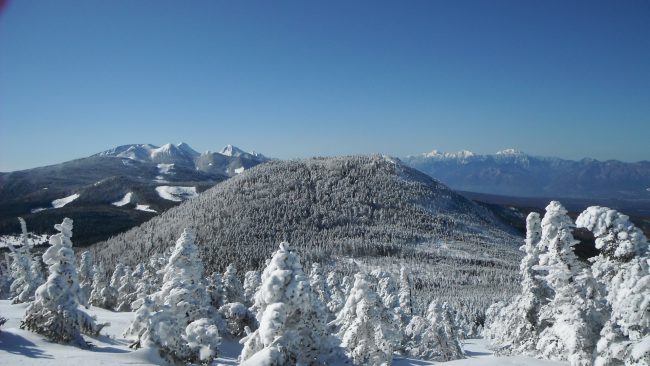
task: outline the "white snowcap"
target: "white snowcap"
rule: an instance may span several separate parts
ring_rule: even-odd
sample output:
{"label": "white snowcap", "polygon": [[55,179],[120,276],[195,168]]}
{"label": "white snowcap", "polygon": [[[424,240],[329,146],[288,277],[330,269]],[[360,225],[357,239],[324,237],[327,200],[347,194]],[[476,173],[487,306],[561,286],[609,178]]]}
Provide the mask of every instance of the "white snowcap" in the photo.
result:
{"label": "white snowcap", "polygon": [[463,150],[453,153],[445,153],[435,149],[428,153],[424,153],[423,156],[428,158],[447,159],[455,159],[462,160],[470,158],[477,156],[475,153],[469,150]]}
{"label": "white snowcap", "polygon": [[72,237],[73,224],[73,220],[69,218],[66,217],[61,224],[55,224],[54,227],[56,230],[62,233],[66,236],[68,237]]}
{"label": "white snowcap", "polygon": [[247,152],[245,152],[239,148],[230,144],[229,144],[222,149],[220,153],[221,154],[226,156],[235,157],[239,156],[246,153]]}
{"label": "white snowcap", "polygon": [[586,228],[592,232],[596,238],[596,248],[607,254],[613,254],[614,257],[624,259],[633,257],[634,255],[641,256],[645,255],[648,250],[648,241],[644,234],[633,224],[629,221],[629,217],[615,210],[605,207],[595,206],[591,206],[581,213],[576,220],[576,226]]}
{"label": "white snowcap", "polygon": [[290,251],[290,244],[286,241],[284,241],[279,244],[279,249],[282,251]]}
{"label": "white snowcap", "polygon": [[520,156],[525,154],[521,151],[513,148],[509,148],[507,149],[501,150],[496,152],[496,155],[501,156]]}

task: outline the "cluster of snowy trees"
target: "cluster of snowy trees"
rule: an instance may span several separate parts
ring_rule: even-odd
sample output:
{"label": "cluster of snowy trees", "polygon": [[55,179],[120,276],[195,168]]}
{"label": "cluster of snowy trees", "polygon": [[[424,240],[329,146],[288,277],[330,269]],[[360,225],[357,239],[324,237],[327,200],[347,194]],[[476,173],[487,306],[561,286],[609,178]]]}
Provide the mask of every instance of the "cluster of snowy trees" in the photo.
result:
{"label": "cluster of snowy trees", "polygon": [[[569,361],[571,365],[650,365],[650,256],[647,237],[629,221],[627,216],[609,208],[593,206],[581,213],[574,224],[563,206],[556,200],[547,205],[543,220],[534,212],[527,217],[527,234],[525,244],[521,249],[526,253],[520,265],[522,281],[521,293],[509,303],[498,302],[489,309],[484,333],[499,354],[524,354],[548,359]],[[594,235],[599,254],[587,263],[579,262],[572,248],[577,243],[571,232],[576,227],[589,229]]]}
{"label": "cluster of snowy trees", "polygon": [[520,255],[511,249],[517,238],[504,230],[490,212],[454,192],[428,176],[379,156],[352,157],[271,162],[257,167],[249,173],[225,181],[190,201],[148,221],[139,227],[118,235],[94,247],[95,255],[108,265],[114,265],[118,262],[133,265],[144,261],[152,255],[167,249],[184,227],[195,227],[197,236],[203,244],[200,249],[207,271],[222,270],[231,263],[240,268],[260,268],[275,250],[275,243],[286,240],[299,249],[308,263],[325,261],[334,255],[359,256],[400,256],[402,251],[410,249],[413,243],[444,241],[461,243],[465,250],[482,251],[497,259],[508,258],[518,260]]}
{"label": "cluster of snowy trees", "polygon": [[[256,167],[246,174],[234,177],[130,231],[123,233],[90,248],[97,262],[103,263],[106,270],[121,263],[132,268],[169,249],[185,227],[194,227],[206,273],[218,272],[222,274],[231,263],[241,271],[240,276],[251,270],[262,271],[266,262],[277,249],[277,243],[287,240],[300,254],[304,268],[310,268],[313,263],[326,263],[340,274],[349,276],[352,283],[355,274],[366,267],[385,267],[396,277],[402,264],[410,268],[412,285],[417,294],[412,305],[416,313],[425,314],[431,301],[447,302],[466,318],[468,325],[482,323],[485,311],[492,303],[514,295],[519,290],[518,265],[522,255],[517,251],[521,239],[502,226],[490,212],[454,192],[428,176],[380,156],[357,156],[272,162]],[[352,256],[356,262],[345,261]]]}
{"label": "cluster of snowy trees", "polygon": [[[21,327],[43,335],[53,341],[87,347],[83,334],[96,336],[106,324],[99,324],[79,307],[94,305],[118,311],[135,311],[133,321],[124,334],[133,341],[132,348],[155,347],[170,362],[184,364],[189,362],[208,364],[217,356],[222,339],[238,340],[244,346],[239,360],[244,364],[327,364],[332,363],[390,365],[394,353],[441,361],[465,357],[460,342],[464,335],[458,321],[458,314],[447,303],[431,302],[428,312],[418,315],[414,310],[415,295],[410,274],[403,267],[397,278],[381,269],[346,277],[315,262],[306,274],[296,251],[283,241],[267,262],[262,272],[249,271],[240,277],[234,265],[229,265],[224,273],[214,272],[206,277],[193,231],[185,229],[171,250],[131,270],[119,263],[109,278],[100,266],[94,265],[90,252],[82,252],[78,268],[72,248],[72,220],[66,218],[54,228],[60,233],[50,236],[50,246],[42,256],[50,275],[26,298],[33,298],[27,308]],[[15,267],[14,276],[25,276],[22,267]]]}
{"label": "cluster of snowy trees", "polygon": [[205,278],[201,276],[203,269],[193,233],[186,229],[178,240],[165,266],[160,272],[164,275],[157,291],[138,297],[135,318],[125,335],[133,340],[133,347],[157,347],[168,360],[179,363],[188,362],[208,363],[217,356],[222,338],[238,340],[244,346],[239,360],[245,365],[329,364],[335,361],[340,363],[390,365],[394,352],[432,360],[450,360],[464,357],[460,341],[462,336],[452,309],[446,304],[432,303],[429,312],[422,316],[414,315],[411,308],[413,294],[408,274],[404,269],[399,283],[388,273],[380,271],[340,278],[337,272],[329,272],[326,276],[321,265],[314,263],[309,274],[304,272],[300,259],[288,243],[282,242],[261,273],[256,271],[247,272],[242,283],[233,264],[223,273],[215,272]]}
{"label": "cluster of snowy trees", "polygon": [[22,245],[15,248],[11,245],[8,246],[11,252],[10,256],[12,260],[9,270],[13,278],[9,290],[12,303],[23,303],[33,300],[36,289],[44,282],[40,266],[40,260],[31,256],[30,249],[27,238],[28,236],[25,219],[19,218],[22,233],[21,238]]}

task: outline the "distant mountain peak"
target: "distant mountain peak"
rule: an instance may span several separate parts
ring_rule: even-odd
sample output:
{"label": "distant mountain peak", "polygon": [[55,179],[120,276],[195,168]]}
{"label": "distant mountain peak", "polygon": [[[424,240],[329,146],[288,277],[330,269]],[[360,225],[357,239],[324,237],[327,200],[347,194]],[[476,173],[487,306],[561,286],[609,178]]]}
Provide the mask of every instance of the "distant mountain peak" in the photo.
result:
{"label": "distant mountain peak", "polygon": [[453,153],[445,153],[435,149],[428,153],[424,153],[423,156],[427,158],[446,159],[458,159],[463,160],[471,158],[477,156],[474,152],[467,150],[463,150]]}
{"label": "distant mountain peak", "polygon": [[190,145],[184,142],[181,142],[176,145],[178,148],[179,149],[184,152],[191,156],[195,156],[200,155],[197,151],[193,149]]}
{"label": "distant mountain peak", "polygon": [[230,144],[228,144],[221,150],[220,154],[227,156],[234,157],[236,157],[246,153],[246,152],[235,146]]}
{"label": "distant mountain peak", "polygon": [[508,149],[501,150],[496,152],[496,155],[501,156],[521,156],[526,154],[521,151],[513,148],[506,148]]}

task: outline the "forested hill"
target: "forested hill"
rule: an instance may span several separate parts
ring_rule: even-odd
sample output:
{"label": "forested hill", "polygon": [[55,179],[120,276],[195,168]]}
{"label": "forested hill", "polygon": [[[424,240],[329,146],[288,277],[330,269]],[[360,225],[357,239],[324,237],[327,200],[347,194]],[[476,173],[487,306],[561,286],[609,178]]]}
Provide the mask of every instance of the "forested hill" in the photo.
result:
{"label": "forested hill", "polygon": [[520,257],[517,249],[521,241],[489,211],[462,197],[428,176],[405,166],[401,162],[381,156],[355,156],[289,161],[277,161],[258,166],[214,187],[200,195],[131,230],[92,246],[99,260],[108,266],[120,261],[129,265],[134,265],[171,246],[184,227],[195,228],[207,271],[223,270],[228,263],[235,263],[240,270],[259,268],[277,247],[278,241],[288,240],[298,249],[307,263],[314,261],[326,262],[333,256],[360,257],[390,256],[394,257],[417,256],[431,249],[441,253],[481,260],[516,264]]}

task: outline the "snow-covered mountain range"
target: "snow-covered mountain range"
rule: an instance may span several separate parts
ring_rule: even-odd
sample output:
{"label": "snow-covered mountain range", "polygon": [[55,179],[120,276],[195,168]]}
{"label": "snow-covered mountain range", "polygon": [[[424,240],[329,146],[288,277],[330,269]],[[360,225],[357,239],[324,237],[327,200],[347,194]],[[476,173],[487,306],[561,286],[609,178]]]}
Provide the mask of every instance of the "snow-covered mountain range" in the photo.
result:
{"label": "snow-covered mountain range", "polygon": [[454,153],[446,153],[435,150],[425,153],[404,158],[405,163],[434,177],[456,190],[512,196],[557,198],[561,197],[576,198],[587,198],[650,199],[650,161],[630,163],[613,160],[603,161],[584,159],[577,161],[557,158],[532,156],[515,149],[506,149],[492,154],[482,155],[465,150]]}
{"label": "snow-covered mountain range", "polygon": [[0,174],[0,234],[15,233],[18,229],[16,217],[23,216],[32,230],[36,232],[48,232],[54,223],[60,221],[65,216],[72,217],[77,222],[86,222],[95,229],[84,232],[77,232],[77,243],[82,244],[95,242],[141,223],[218,183],[268,160],[266,156],[256,153],[250,153],[229,144],[219,152],[198,153],[186,143],[158,145],[136,144],[119,146],[88,157],[49,166]]}

